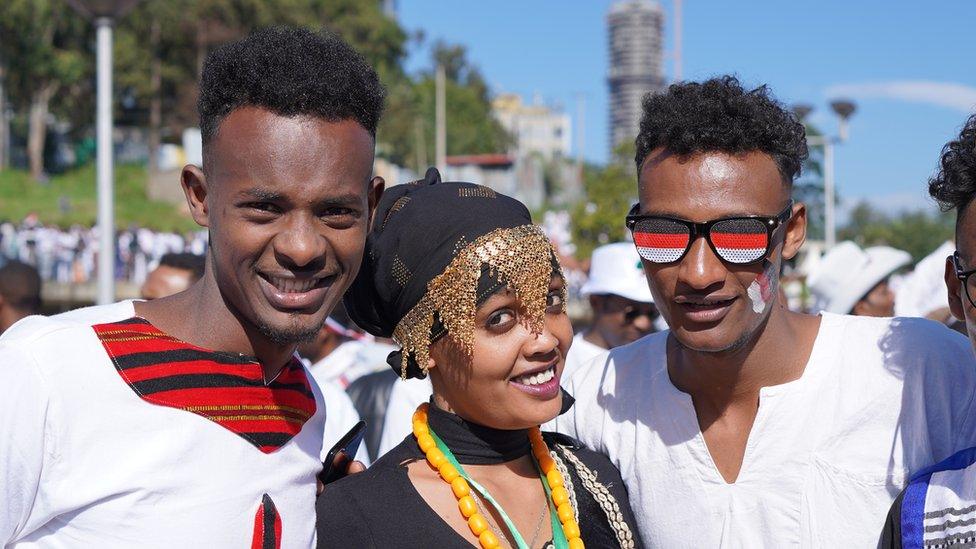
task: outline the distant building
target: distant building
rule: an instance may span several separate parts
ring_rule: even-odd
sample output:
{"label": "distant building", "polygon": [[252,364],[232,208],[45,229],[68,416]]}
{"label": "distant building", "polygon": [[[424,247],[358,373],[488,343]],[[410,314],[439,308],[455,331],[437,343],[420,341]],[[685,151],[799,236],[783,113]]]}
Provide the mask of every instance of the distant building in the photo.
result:
{"label": "distant building", "polygon": [[465,181],[479,184],[523,202],[530,209],[537,209],[544,205],[546,194],[543,165],[536,157],[528,156],[519,158],[508,154],[474,154],[470,155],[447,156],[446,161],[447,167],[442,175],[444,181]]}
{"label": "distant building", "polygon": [[571,150],[571,121],[568,115],[544,105],[537,99],[530,105],[524,104],[520,96],[516,94],[501,94],[492,101],[492,109],[497,120],[512,136],[514,141],[510,153],[520,158],[537,152],[548,161],[558,156],[569,157]]}
{"label": "distant building", "polygon": [[664,84],[662,61],[664,13],[660,5],[656,0],[626,0],[613,3],[607,16],[609,51],[610,55],[608,81],[610,95],[609,110],[609,145],[612,151],[619,144],[633,141],[638,133],[642,98],[646,93],[661,90]]}

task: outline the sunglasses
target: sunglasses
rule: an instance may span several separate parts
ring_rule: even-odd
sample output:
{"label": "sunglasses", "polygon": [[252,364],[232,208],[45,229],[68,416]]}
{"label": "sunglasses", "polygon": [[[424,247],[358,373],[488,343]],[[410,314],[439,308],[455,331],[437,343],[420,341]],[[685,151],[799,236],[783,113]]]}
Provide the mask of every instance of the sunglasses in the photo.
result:
{"label": "sunglasses", "polygon": [[974,300],[974,296],[976,296],[976,280],[971,276],[976,273],[976,269],[965,271],[962,269],[961,260],[957,251],[952,254],[952,261],[956,276],[962,282],[967,298],[973,307],[976,307],[976,300]]}
{"label": "sunglasses", "polygon": [[791,199],[780,213],[773,217],[755,216],[728,217],[700,223],[664,216],[638,214],[639,204],[633,206],[626,218],[626,225],[631,230],[637,250],[643,259],[656,264],[667,264],[681,261],[698,237],[703,237],[718,257],[729,264],[747,265],[759,262],[769,254],[775,231],[790,220],[794,203]]}

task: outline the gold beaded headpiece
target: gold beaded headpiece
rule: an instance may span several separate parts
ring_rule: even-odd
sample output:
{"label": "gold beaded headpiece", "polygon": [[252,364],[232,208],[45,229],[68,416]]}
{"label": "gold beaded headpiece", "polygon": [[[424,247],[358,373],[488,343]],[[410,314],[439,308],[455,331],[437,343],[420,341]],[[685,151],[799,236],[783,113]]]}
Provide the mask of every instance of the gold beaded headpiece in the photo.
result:
{"label": "gold beaded headpiece", "polygon": [[488,267],[488,276],[512,289],[524,309],[525,321],[534,332],[541,332],[544,326],[550,282],[554,269],[558,269],[552,244],[540,228],[533,224],[493,230],[461,248],[443,272],[428,283],[426,293],[395,327],[392,338],[402,347],[401,378],[406,378],[410,354],[426,375],[433,327],[437,318],[467,356],[471,356],[474,340],[474,318],[478,303],[478,286],[484,267]]}

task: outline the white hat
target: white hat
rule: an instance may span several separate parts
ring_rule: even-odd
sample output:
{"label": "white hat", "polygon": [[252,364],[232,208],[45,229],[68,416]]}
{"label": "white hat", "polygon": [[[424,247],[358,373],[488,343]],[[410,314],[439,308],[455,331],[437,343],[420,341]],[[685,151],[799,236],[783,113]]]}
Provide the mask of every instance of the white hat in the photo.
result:
{"label": "white hat", "polygon": [[588,279],[581,289],[581,294],[585,296],[591,295],[614,294],[635,301],[649,303],[653,301],[642,266],[640,258],[633,243],[621,242],[601,246],[593,251]]}
{"label": "white hat", "polygon": [[809,275],[807,282],[816,300],[815,309],[840,314],[849,314],[859,300],[865,296],[874,286],[883,281],[895,271],[911,261],[910,253],[885,246],[870,247],[863,250],[853,242],[845,241],[830,249],[822,258],[815,271]]}
{"label": "white hat", "polygon": [[951,241],[947,241],[919,262],[913,271],[905,277],[902,283],[895,291],[895,316],[924,317],[936,310],[945,308],[949,306],[944,279],[945,259],[955,251],[955,246]]}

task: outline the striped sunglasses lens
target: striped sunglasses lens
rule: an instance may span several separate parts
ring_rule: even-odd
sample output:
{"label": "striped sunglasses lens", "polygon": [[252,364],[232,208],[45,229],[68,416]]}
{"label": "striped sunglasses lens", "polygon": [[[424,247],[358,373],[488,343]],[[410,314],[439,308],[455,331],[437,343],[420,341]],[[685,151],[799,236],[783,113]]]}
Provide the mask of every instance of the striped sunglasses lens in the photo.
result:
{"label": "striped sunglasses lens", "polygon": [[633,228],[633,238],[638,251],[642,258],[653,263],[671,263],[680,259],[684,254],[690,242],[690,229],[683,224],[667,219],[648,219],[638,222]]}
{"label": "striped sunglasses lens", "polygon": [[756,219],[729,219],[714,224],[711,228],[709,238],[718,256],[725,261],[734,264],[744,264],[751,263],[763,257],[767,252],[769,240],[769,235],[763,221]]}

